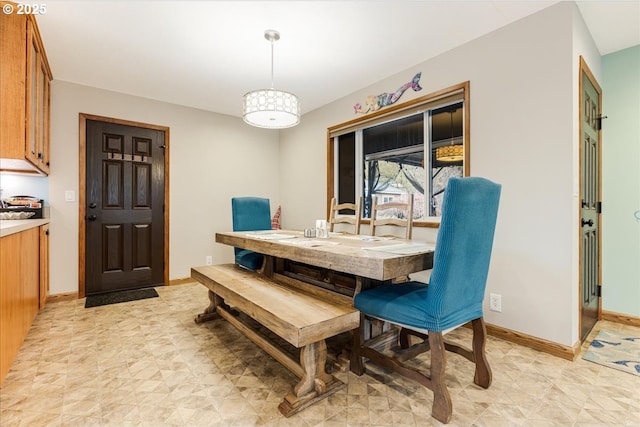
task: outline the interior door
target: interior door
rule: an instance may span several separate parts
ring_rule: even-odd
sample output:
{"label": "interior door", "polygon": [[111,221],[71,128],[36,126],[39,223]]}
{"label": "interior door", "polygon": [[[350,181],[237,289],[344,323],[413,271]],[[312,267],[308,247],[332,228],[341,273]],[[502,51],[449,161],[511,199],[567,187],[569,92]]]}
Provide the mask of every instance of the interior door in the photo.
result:
{"label": "interior door", "polygon": [[86,120],[85,254],[85,295],[160,285],[164,282],[164,161],[165,135],[164,131],[95,120]]}
{"label": "interior door", "polygon": [[580,284],[581,306],[580,339],[584,340],[598,320],[600,307],[600,286],[601,282],[600,261],[600,176],[601,102],[601,88],[581,58],[581,75],[580,79],[581,93],[580,111],[581,117],[580,131],[581,135],[580,154],[580,199],[581,203],[580,220],[581,233],[580,256]]}

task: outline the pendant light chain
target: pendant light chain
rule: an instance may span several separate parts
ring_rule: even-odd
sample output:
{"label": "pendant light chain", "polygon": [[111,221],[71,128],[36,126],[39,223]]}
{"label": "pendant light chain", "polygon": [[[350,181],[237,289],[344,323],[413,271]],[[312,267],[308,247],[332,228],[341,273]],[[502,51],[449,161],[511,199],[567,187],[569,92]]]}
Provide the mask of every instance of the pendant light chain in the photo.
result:
{"label": "pendant light chain", "polygon": [[266,30],[264,36],[268,40],[270,41],[271,47],[271,89],[275,89],[274,80],[274,42],[280,40],[280,35],[278,31],[274,30]]}
{"label": "pendant light chain", "polygon": [[271,89],[275,89],[274,80],[274,37],[272,36],[270,37],[271,49]]}

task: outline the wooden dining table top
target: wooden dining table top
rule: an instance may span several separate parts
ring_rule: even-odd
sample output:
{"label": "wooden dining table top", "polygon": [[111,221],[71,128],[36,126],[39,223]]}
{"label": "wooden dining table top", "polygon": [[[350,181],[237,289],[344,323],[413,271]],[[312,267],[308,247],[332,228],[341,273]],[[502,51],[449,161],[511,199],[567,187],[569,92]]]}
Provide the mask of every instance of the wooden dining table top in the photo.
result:
{"label": "wooden dining table top", "polygon": [[277,258],[281,258],[366,278],[383,281],[432,268],[435,243],[397,238],[391,238],[335,233],[330,233],[328,238],[305,238],[303,231],[287,230],[265,230],[263,231],[221,232],[216,233],[216,242],[223,244],[253,251]]}

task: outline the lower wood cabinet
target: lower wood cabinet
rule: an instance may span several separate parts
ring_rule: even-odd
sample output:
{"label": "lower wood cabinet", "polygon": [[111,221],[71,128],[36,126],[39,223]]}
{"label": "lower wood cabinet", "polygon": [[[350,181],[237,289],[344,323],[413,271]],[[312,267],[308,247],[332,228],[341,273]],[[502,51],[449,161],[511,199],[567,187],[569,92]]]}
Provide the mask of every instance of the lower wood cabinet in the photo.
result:
{"label": "lower wood cabinet", "polygon": [[[0,238],[0,379],[1,386],[41,306],[46,300],[46,296],[42,297],[40,289],[48,289],[48,224],[16,233]],[[45,245],[40,244],[43,240]]]}

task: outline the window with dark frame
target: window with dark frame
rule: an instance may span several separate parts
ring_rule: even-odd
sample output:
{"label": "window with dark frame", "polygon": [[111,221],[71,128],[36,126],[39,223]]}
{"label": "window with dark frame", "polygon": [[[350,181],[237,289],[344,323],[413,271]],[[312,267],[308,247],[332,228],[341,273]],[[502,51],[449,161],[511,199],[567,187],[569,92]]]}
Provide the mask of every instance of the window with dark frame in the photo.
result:
{"label": "window with dark frame", "polygon": [[[334,191],[339,203],[354,202],[359,195],[363,196],[363,218],[369,218],[373,196],[378,197],[379,202],[387,203],[392,201],[405,202],[412,193],[414,198],[414,221],[427,221],[431,218],[440,216],[443,192],[449,177],[465,175],[464,160],[444,161],[437,159],[436,148],[447,145],[461,145],[465,142],[464,127],[465,115],[464,100],[427,107],[423,110],[369,126],[365,125],[353,131],[333,137],[334,152],[336,168],[334,172],[335,187]],[[431,175],[424,172],[430,169]]]}

